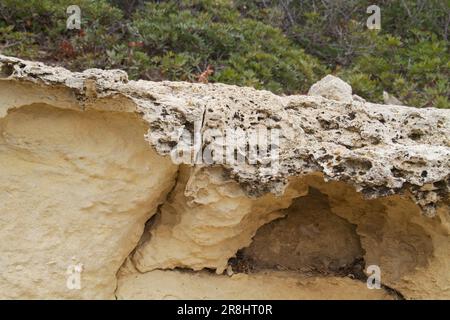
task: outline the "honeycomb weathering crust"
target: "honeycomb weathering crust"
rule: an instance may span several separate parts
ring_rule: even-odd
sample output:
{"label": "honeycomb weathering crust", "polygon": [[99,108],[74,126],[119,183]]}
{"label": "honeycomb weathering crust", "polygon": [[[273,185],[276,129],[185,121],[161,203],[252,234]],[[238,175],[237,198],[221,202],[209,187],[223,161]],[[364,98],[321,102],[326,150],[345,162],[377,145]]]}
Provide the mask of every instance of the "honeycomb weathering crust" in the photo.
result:
{"label": "honeycomb weathering crust", "polygon": [[[257,232],[260,227],[288,216],[280,225],[305,233],[298,236],[310,242],[296,247],[303,256],[296,262],[285,256],[267,256],[265,262],[278,259],[294,266],[316,267],[329,260],[338,265],[351,263],[351,259],[363,256],[366,265],[375,264],[381,266],[383,283],[409,298],[450,298],[450,228],[448,198],[450,179],[450,110],[373,104],[351,95],[351,87],[331,76],[313,86],[309,96],[277,96],[269,92],[221,84],[195,84],[179,82],[128,81],[124,71],[91,69],[80,73],[0,55],[0,209],[2,249],[0,282],[1,298],[113,298],[118,278],[127,291],[126,297],[132,298],[136,273],[149,273],[139,281],[152,281],[155,269],[187,268],[194,270],[209,268],[220,274],[228,268],[229,260],[255,240],[254,256],[264,258],[264,241],[273,241],[273,233]],[[173,164],[169,155],[175,146],[190,142],[180,132],[188,130],[193,134],[199,122],[202,137],[200,150],[209,147],[215,155],[224,146],[213,139],[217,131],[235,128],[246,130],[261,127],[280,130],[279,158],[276,171],[261,163],[225,164],[213,158],[212,164]],[[289,216],[303,211],[295,208],[311,187],[325,196],[317,206],[311,201],[311,212],[323,210],[325,202],[330,218],[317,217],[317,226],[308,227],[315,218],[306,214],[296,219]],[[65,281],[67,265],[73,262],[83,263],[83,290],[68,292]],[[352,245],[321,248],[334,239],[347,239]],[[225,297],[236,288],[217,277]],[[183,276],[174,271],[165,271],[164,278],[170,283]],[[270,275],[275,287],[281,288],[286,281]],[[298,290],[298,298],[310,291],[306,285]],[[258,284],[262,275],[241,282]],[[208,282],[215,275],[202,276],[198,280]],[[146,296],[155,298],[156,288]],[[336,233],[334,237],[322,232]]]}
{"label": "honeycomb weathering crust", "polygon": [[[277,96],[269,92],[249,88],[218,84],[196,84],[181,82],[128,81],[125,72],[118,70],[106,71],[92,68],[81,73],[71,72],[63,68],[46,66],[40,63],[25,61],[0,55],[1,68],[8,71],[3,77],[2,81],[31,83],[39,87],[48,87],[59,91],[52,96],[42,96],[36,88],[32,98],[45,102],[50,99],[63,98],[64,107],[79,109],[98,109],[114,111],[138,111],[149,124],[148,141],[161,155],[168,155],[174,146],[180,142],[180,130],[194,128],[195,122],[201,120],[204,148],[218,129],[234,128],[251,129],[259,125],[281,129],[279,169],[273,174],[259,164],[222,164],[232,177],[242,185],[249,195],[257,196],[269,192],[279,194],[283,192],[289,177],[315,172],[322,172],[326,180],[340,180],[351,184],[369,197],[385,196],[408,190],[424,210],[432,214],[441,200],[448,196],[450,173],[450,110],[428,108],[420,109],[404,106],[380,105],[353,100],[349,102],[327,99],[319,96]],[[0,106],[0,117],[17,104],[16,98],[13,103],[3,102]],[[223,146],[211,144],[212,150]],[[111,98],[114,102],[111,108]]]}

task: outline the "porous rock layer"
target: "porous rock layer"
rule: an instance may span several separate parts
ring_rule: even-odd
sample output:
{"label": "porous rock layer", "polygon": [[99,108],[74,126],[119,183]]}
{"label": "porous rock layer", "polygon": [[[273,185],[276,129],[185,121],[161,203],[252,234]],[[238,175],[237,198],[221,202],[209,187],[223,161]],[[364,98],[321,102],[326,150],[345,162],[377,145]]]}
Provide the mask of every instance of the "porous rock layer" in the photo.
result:
{"label": "porous rock layer", "polygon": [[[80,73],[0,55],[0,299],[74,298],[290,298],[427,298],[450,299],[450,216],[448,199],[450,180],[450,111],[368,103],[352,93],[351,86],[331,75],[314,85],[308,95],[278,96],[266,91],[221,84],[196,84],[180,82],[129,81],[124,71],[90,69]],[[248,133],[259,129],[277,133],[277,145],[269,145],[270,154],[252,158],[250,143],[230,150],[236,161],[222,161],[229,142],[219,134],[233,129],[237,142],[248,141]],[[367,288],[363,269],[371,264],[380,267],[382,287],[378,293]],[[67,283],[75,264],[80,277],[80,288],[71,288]]]}

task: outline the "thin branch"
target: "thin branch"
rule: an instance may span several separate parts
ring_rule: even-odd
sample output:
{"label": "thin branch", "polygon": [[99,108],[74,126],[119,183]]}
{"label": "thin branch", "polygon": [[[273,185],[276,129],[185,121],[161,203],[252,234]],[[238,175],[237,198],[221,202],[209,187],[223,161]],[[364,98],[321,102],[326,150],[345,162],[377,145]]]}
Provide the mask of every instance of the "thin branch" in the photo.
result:
{"label": "thin branch", "polygon": [[0,46],[0,51],[1,51],[8,48],[15,46],[19,44],[21,44],[21,42],[19,41],[11,43],[7,43],[5,44]]}
{"label": "thin branch", "polygon": [[411,17],[412,19],[412,15],[411,12],[408,7],[404,0],[401,0],[402,4],[405,8],[410,19]]}
{"label": "thin branch", "polygon": [[295,24],[295,21],[290,13],[288,5],[289,5],[290,1],[286,1],[288,2],[288,4],[284,3],[286,2],[282,0],[280,2],[283,7],[284,10],[292,26],[293,25]]}
{"label": "thin branch", "polygon": [[444,32],[443,37],[444,35],[444,40],[447,41],[448,39],[448,35],[450,20],[450,13],[449,11],[445,25]]}

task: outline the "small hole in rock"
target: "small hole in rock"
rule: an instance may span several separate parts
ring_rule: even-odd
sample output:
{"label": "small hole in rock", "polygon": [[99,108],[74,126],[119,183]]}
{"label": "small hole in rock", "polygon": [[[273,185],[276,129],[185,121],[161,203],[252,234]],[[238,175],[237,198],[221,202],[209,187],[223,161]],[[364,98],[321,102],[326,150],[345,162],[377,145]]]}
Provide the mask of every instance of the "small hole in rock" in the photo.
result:
{"label": "small hole in rock", "polygon": [[13,66],[9,64],[0,64],[0,78],[5,78],[9,77],[13,74],[14,70]]}
{"label": "small hole in rock", "polygon": [[416,141],[420,140],[423,135],[423,133],[419,131],[413,131],[408,135],[408,139],[409,138],[412,140]]}

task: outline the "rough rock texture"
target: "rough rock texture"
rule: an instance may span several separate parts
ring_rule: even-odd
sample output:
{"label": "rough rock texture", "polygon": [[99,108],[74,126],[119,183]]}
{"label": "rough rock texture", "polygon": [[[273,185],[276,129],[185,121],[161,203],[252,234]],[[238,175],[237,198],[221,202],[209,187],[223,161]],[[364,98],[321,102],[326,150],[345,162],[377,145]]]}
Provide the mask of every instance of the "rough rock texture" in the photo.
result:
{"label": "rough rock texture", "polygon": [[165,299],[169,300],[178,299],[222,299],[237,300],[242,299],[246,300],[257,299],[263,300],[298,299],[310,300],[317,299],[331,299],[335,300],[346,299],[379,300],[390,300],[395,298],[383,290],[368,290],[364,283],[357,282],[348,278],[328,277],[318,277],[314,278],[304,277],[294,273],[284,272],[265,272],[249,275],[241,274],[230,277],[213,275],[206,272],[190,273],[175,271],[161,271],[157,270],[143,274],[128,275],[119,280],[119,288],[117,294],[118,299]]}
{"label": "rough rock texture", "polygon": [[150,231],[151,236],[138,247],[132,259],[139,271],[143,272],[158,269],[185,267],[197,270],[208,268],[217,269],[217,273],[222,273],[227,266],[228,259],[234,255],[239,249],[248,245],[259,227],[283,215],[277,210],[289,207],[293,198],[308,193],[306,188],[286,192],[283,196],[277,197],[272,194],[267,194],[256,199],[247,197],[237,183],[229,178],[225,178],[222,168],[202,168],[193,173],[190,168],[181,168],[177,186],[168,201],[161,207],[161,214]]}
{"label": "rough rock texture", "polygon": [[356,226],[351,224],[345,219],[338,216],[332,212],[327,196],[314,189],[311,189],[307,196],[297,198],[289,208],[283,211],[286,217],[265,225],[259,229],[250,246],[242,251],[242,255],[251,261],[253,267],[287,270],[296,270],[304,272],[337,272],[351,270],[353,264],[357,263],[364,256],[364,251],[361,247],[360,239],[356,231]]}
{"label": "rough rock texture", "polygon": [[328,195],[332,211],[356,226],[356,231],[360,237],[362,246],[365,252],[365,259],[366,265],[378,265],[382,272],[382,282],[388,286],[395,289],[407,298],[422,299],[432,298],[437,299],[450,299],[450,261],[449,257],[450,247],[450,217],[448,205],[440,207],[434,218],[428,218],[421,214],[420,208],[408,199],[397,195],[367,200],[349,186],[339,182],[326,183],[318,176],[305,178],[309,184]]}
{"label": "rough rock texture", "polygon": [[315,96],[321,96],[333,100],[339,101],[346,102],[350,103],[353,99],[352,94],[352,90],[351,86],[339,78],[332,75],[328,75],[312,86],[308,92],[308,95]]}
{"label": "rough rock texture", "polygon": [[[93,69],[78,73],[0,55],[0,271],[0,298],[113,298],[120,266],[119,283],[129,292],[122,297],[138,297],[142,286],[146,287],[145,297],[152,298],[167,294],[152,284],[155,274],[169,283],[178,277],[193,278],[190,272],[155,273],[151,270],[181,267],[196,270],[210,268],[219,273],[228,268],[228,260],[245,247],[270,268],[275,259],[300,272],[304,266],[330,271],[350,264],[363,253],[365,265],[377,264],[381,267],[383,283],[408,298],[450,298],[450,224],[449,220],[450,150],[450,111],[372,104],[352,95],[349,86],[337,78],[328,77],[311,88],[309,96],[277,96],[269,92],[220,84],[197,84],[166,82],[128,81],[125,72]],[[269,154],[257,154],[245,142],[254,130],[271,130],[279,133],[279,144],[268,143]],[[279,289],[287,283],[280,274],[258,275],[234,279],[241,287],[223,283],[225,295],[268,279]],[[73,263],[83,264],[81,291],[66,288],[66,268]],[[228,142],[219,135],[227,129],[238,129],[235,139],[244,143],[235,150],[226,150]],[[351,287],[365,284],[345,278],[336,286],[352,298]],[[268,246],[266,257],[261,240],[281,240],[279,255],[271,255],[275,242]],[[306,285],[294,297],[316,297]],[[310,187],[320,191],[323,200],[307,198]],[[208,281],[222,282],[223,276],[208,274]],[[223,163],[223,153],[236,157],[236,161]],[[298,260],[288,253],[294,244],[299,256]],[[309,279],[326,287],[327,278]],[[299,236],[282,237],[284,228]],[[308,202],[304,209],[297,206],[303,200]],[[308,230],[319,234],[318,238],[309,236]],[[347,246],[338,246],[335,241],[346,241]],[[292,212],[302,213],[294,219]],[[282,297],[275,293],[266,297]]]}

